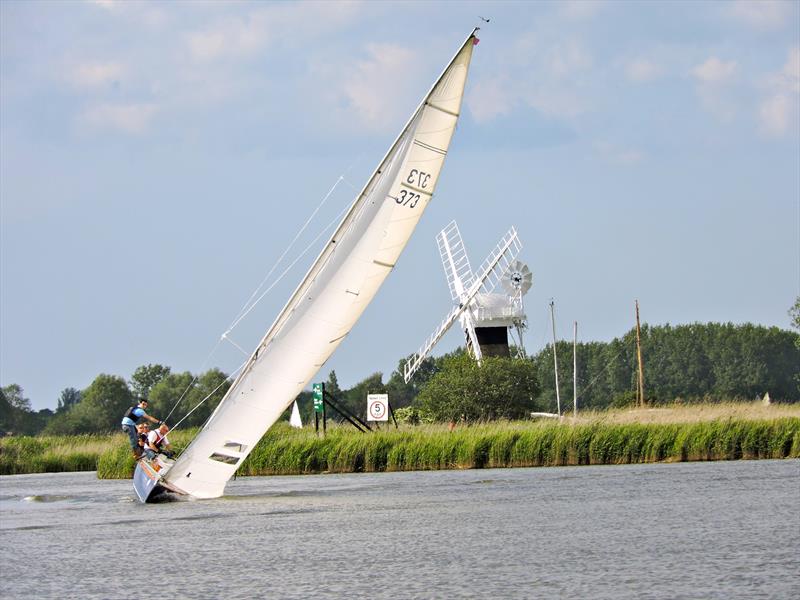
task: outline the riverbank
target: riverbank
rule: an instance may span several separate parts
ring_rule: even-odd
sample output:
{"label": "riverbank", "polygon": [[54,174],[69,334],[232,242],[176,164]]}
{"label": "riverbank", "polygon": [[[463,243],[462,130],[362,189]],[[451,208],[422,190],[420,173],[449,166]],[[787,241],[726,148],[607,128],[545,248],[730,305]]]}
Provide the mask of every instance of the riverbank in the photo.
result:
{"label": "riverbank", "polygon": [[[506,422],[457,427],[452,431],[445,425],[400,426],[364,435],[347,426],[330,426],[326,438],[318,438],[310,426],[296,431],[283,422],[271,428],[239,469],[238,475],[261,475],[457,469],[550,466],[776,458],[800,458],[800,406],[729,403],[583,413],[576,419]],[[135,467],[125,438],[121,433],[106,436],[18,437],[0,439],[0,474],[10,474],[96,470],[99,479],[130,478]],[[194,436],[195,431],[177,431],[169,434],[175,448],[183,449]]]}

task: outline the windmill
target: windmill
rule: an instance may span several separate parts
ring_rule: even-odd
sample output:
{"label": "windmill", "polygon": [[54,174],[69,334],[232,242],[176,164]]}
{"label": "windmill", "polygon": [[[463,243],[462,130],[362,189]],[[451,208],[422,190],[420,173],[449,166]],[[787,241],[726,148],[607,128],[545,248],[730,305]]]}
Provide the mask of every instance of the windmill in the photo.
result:
{"label": "windmill", "polygon": [[[406,384],[433,348],[455,322],[459,320],[466,337],[466,345],[468,350],[479,363],[484,356],[510,356],[509,336],[515,344],[519,355],[524,355],[522,333],[527,325],[522,298],[532,286],[532,273],[528,267],[515,258],[522,247],[514,227],[507,232],[474,275],[457,224],[454,220],[436,236],[451,297],[455,304],[440,325],[417,352],[404,365],[404,377]],[[502,292],[494,292],[499,283]]]}

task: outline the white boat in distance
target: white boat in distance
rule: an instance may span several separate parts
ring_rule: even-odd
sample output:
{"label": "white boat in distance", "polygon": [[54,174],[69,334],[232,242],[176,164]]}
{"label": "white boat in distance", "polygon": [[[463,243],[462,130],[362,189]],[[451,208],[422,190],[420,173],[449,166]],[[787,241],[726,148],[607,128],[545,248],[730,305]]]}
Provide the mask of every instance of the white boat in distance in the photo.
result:
{"label": "white boat in distance", "polygon": [[141,502],[165,489],[199,498],[221,497],[228,481],[260,439],[311,380],[350,331],[396,263],[433,195],[458,119],[473,48],[477,41],[477,28],[472,31],[416,109],[347,212],[340,224],[251,356],[206,424],[178,459],[157,471],[139,461],[133,483]]}

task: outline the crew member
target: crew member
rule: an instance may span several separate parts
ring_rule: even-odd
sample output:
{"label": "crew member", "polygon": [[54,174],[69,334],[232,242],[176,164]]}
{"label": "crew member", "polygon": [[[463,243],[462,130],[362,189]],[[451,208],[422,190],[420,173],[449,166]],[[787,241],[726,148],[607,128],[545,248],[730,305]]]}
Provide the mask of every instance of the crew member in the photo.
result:
{"label": "crew member", "polygon": [[169,430],[167,424],[162,423],[159,428],[152,431],[148,434],[147,443],[145,450],[147,457],[151,459],[160,453],[170,458],[173,456],[171,444],[166,436]]}
{"label": "crew member", "polygon": [[139,421],[148,420],[157,424],[159,420],[146,413],[149,403],[147,399],[143,398],[138,404],[127,409],[121,423],[122,429],[128,436],[134,456],[137,460],[142,457],[142,450],[139,446],[138,439],[138,432],[136,426]]}

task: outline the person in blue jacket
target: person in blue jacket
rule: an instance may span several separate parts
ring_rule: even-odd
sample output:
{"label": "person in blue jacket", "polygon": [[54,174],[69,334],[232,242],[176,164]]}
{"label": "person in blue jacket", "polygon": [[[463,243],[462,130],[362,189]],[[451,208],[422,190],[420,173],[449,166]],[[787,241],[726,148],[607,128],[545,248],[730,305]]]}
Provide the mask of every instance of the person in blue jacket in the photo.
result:
{"label": "person in blue jacket", "polygon": [[121,423],[123,432],[128,435],[134,456],[137,460],[142,457],[142,449],[139,445],[139,433],[136,427],[138,422],[146,419],[154,423],[159,423],[158,419],[147,414],[146,410],[149,404],[147,399],[143,397],[138,404],[127,409]]}

